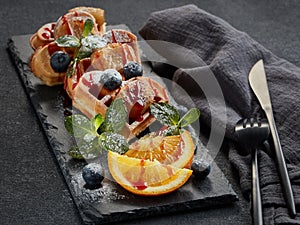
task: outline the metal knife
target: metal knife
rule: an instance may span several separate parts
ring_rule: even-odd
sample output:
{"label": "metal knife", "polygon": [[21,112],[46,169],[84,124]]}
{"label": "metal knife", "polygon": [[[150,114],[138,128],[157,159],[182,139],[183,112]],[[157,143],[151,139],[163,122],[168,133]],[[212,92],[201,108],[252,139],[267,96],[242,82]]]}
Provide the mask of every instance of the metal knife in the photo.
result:
{"label": "metal knife", "polygon": [[284,157],[282,150],[278,133],[276,127],[268,88],[266,76],[264,68],[263,60],[259,60],[252,68],[249,74],[249,79],[250,85],[252,89],[260,103],[260,104],[266,115],[270,128],[274,144],[275,150],[275,156],[277,161],[280,178],[287,206],[291,217],[296,217],[296,212],[293,194],[290,181],[288,174]]}

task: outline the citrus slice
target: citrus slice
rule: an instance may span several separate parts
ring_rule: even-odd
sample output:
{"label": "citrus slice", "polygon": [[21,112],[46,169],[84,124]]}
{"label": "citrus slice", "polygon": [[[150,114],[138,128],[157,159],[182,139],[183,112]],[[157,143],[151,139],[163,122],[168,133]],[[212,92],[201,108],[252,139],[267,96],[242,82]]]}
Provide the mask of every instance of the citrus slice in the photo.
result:
{"label": "citrus slice", "polygon": [[166,165],[162,164],[155,160],[153,161],[129,157],[125,155],[121,155],[115,152],[109,151],[108,154],[108,166],[111,174],[115,181],[125,189],[137,195],[152,196],[166,194],[178,189],[179,188],[184,185],[191,175],[193,170],[177,168],[170,165]]}
{"label": "citrus slice", "polygon": [[195,146],[192,137],[188,131],[184,130],[180,135],[168,136],[163,136],[153,132],[137,140],[129,146],[129,150],[125,153],[127,156],[140,159],[144,159],[152,161],[156,160],[163,164],[167,165],[171,165],[178,168],[190,168],[194,156],[194,152]]}

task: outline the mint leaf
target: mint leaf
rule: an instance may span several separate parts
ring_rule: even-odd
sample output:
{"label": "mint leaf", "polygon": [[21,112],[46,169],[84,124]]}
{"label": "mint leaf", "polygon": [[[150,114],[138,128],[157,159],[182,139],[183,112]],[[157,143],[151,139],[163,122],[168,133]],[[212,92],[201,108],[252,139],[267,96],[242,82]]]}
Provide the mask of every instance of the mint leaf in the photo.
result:
{"label": "mint leaf", "polygon": [[99,140],[99,145],[104,149],[108,151],[112,151],[116,152],[120,154],[124,154],[129,148],[129,146],[124,136],[121,135],[116,133],[109,132],[105,132],[101,134]]}
{"label": "mint leaf", "polygon": [[71,77],[76,69],[76,66],[78,62],[82,59],[87,58],[92,54],[93,50],[101,48],[107,45],[107,40],[102,37],[98,35],[92,35],[91,33],[93,29],[94,25],[94,24],[93,20],[89,19],[87,19],[84,24],[84,26],[81,37],[79,40],[76,36],[71,35],[67,35],[60,37],[56,40],[57,45],[60,47],[69,47],[76,48],[74,58],[68,71],[67,74],[68,77]]}
{"label": "mint leaf", "polygon": [[125,124],[127,116],[127,113],[122,99],[115,99],[107,109],[105,119],[102,127],[100,128],[101,132],[110,132],[119,133],[123,128]]}
{"label": "mint leaf", "polygon": [[161,123],[164,125],[171,126],[177,125],[179,121],[180,117],[178,110],[174,107],[166,103],[153,103],[155,104],[151,104],[150,109],[151,114]]}
{"label": "mint leaf", "polygon": [[65,118],[65,127],[67,131],[75,137],[82,137],[86,134],[89,133],[93,133],[92,128],[91,130],[92,126],[90,120],[86,117],[82,115],[78,114],[74,115],[72,115]]}
{"label": "mint leaf", "polygon": [[77,48],[81,46],[80,40],[76,37],[71,35],[64,35],[66,36],[62,36],[55,40],[55,41],[59,47],[66,47]]}
{"label": "mint leaf", "polygon": [[80,151],[83,156],[88,156],[88,154],[92,154],[96,155],[97,153],[101,152],[101,146],[99,146],[98,139],[99,139],[99,135],[97,135],[87,134],[82,137],[84,138],[78,139],[77,140],[77,145]]}
{"label": "mint leaf", "polygon": [[68,152],[71,157],[79,159],[82,158],[89,158],[96,157],[100,153],[102,149],[113,151],[121,154],[125,153],[129,149],[128,144],[124,136],[118,134],[123,128],[125,124],[127,116],[126,110],[122,99],[117,99],[111,103],[110,107],[108,107],[105,118],[100,114],[95,115],[95,117],[90,120],[86,117],[80,114],[71,115],[65,118],[65,124],[66,130],[76,138],[76,142],[77,146],[72,147]]}
{"label": "mint leaf", "polygon": [[91,35],[81,39],[81,46],[78,50],[75,57],[78,60],[89,57],[92,54],[93,50],[102,48],[107,45],[107,41],[102,37],[97,35]]}
{"label": "mint leaf", "polygon": [[197,108],[193,108],[191,109],[181,118],[179,122],[179,126],[182,128],[183,127],[185,127],[191,124],[196,121],[199,117],[200,116],[200,112]]}
{"label": "mint leaf", "polygon": [[96,114],[98,115],[95,115],[93,119],[92,118],[91,122],[94,128],[94,130],[96,133],[98,129],[104,121],[104,119],[102,115],[100,114]]}
{"label": "mint leaf", "polygon": [[167,103],[155,103],[150,106],[150,111],[153,116],[162,124],[168,126],[166,130],[163,132],[165,136],[178,135],[180,134],[181,130],[181,128],[185,127],[194,122],[198,119],[200,115],[200,111],[198,109],[194,108],[190,109],[181,119],[180,115],[177,109]]}
{"label": "mint leaf", "polygon": [[83,32],[82,33],[82,37],[87,37],[91,32],[94,26],[94,24],[93,20],[89,19],[87,19],[84,24]]}

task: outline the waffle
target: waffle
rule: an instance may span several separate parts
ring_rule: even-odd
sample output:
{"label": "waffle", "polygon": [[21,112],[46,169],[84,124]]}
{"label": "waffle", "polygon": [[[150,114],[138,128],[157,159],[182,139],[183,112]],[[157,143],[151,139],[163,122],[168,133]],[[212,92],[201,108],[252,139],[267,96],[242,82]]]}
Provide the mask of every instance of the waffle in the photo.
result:
{"label": "waffle", "polygon": [[36,32],[36,33],[32,35],[30,39],[30,43],[31,47],[35,50],[39,48],[40,46],[44,46],[54,41],[53,31],[56,24],[57,23],[48,23],[44,25]]}
{"label": "waffle", "polygon": [[91,7],[86,7],[80,6],[82,7],[76,7],[69,10],[69,12],[76,12],[81,11],[86,12],[92,15],[95,19],[96,24],[98,32],[102,35],[104,35],[106,31],[105,13],[105,12],[103,9]]}
{"label": "waffle", "polygon": [[[34,53],[31,58],[30,65],[32,71],[34,75],[40,79],[43,83],[49,86],[55,86],[53,85],[63,84],[65,79],[66,73],[58,73],[53,70],[50,64],[51,53],[52,54],[56,51],[64,51],[68,52],[69,50],[65,48],[61,48],[57,46],[55,42],[52,42],[48,44],[47,45],[38,47]],[[70,54],[72,54],[71,51]]]}
{"label": "waffle", "polygon": [[[43,26],[31,37],[30,42],[34,52],[31,58],[30,65],[33,73],[37,77],[45,84],[49,86],[63,84],[66,91],[72,102],[73,106],[89,118],[93,118],[97,114],[106,115],[106,111],[114,99],[122,98],[128,114],[127,122],[123,131],[123,135],[128,138],[134,137],[149,126],[155,119],[150,113],[150,104],[157,102],[168,102],[168,96],[164,87],[157,82],[149,78],[141,76],[126,80],[122,70],[125,64],[129,62],[138,62],[141,66],[141,61],[137,41],[137,37],[132,33],[126,30],[120,29],[113,29],[106,32],[106,25],[104,19],[104,10],[90,7],[78,7],[71,9],[54,23],[48,23]],[[72,70],[70,70],[70,64],[67,77],[67,72],[62,73],[58,73],[53,70],[50,64],[51,55],[58,51],[67,52],[71,59],[74,59],[76,54],[76,48],[67,48],[59,47],[55,41],[58,38],[67,35],[75,36],[80,39],[82,35],[84,24],[87,19],[91,19],[94,23],[92,30],[92,34],[99,35],[105,39],[107,44],[99,49],[95,49],[89,56],[76,61]],[[115,69],[122,75],[122,82],[121,86],[114,90],[107,90],[99,81],[102,72],[108,69]]]}
{"label": "waffle", "polygon": [[124,81],[121,87],[112,91],[107,90],[99,81],[101,74],[99,71],[91,71],[83,74],[74,90],[74,94],[72,103],[74,107],[78,109],[90,119],[99,113],[105,116],[107,108],[108,108],[112,101],[118,98],[122,98],[128,114],[128,120],[123,135],[129,138],[133,137],[137,135],[151,124],[155,119],[150,113],[150,104],[157,102],[168,102],[168,96],[165,88],[151,78],[145,77],[138,77],[132,78],[128,81]]}
{"label": "waffle", "polygon": [[[134,61],[141,64],[141,62],[139,54],[139,50],[137,44],[137,39],[135,35],[128,31],[119,29],[114,29],[107,32],[104,36],[106,39],[108,44],[104,47],[100,49],[93,52],[91,56],[80,61],[76,67],[76,69],[71,77],[66,77],[65,88],[71,99],[73,99],[74,93],[73,93],[78,81],[82,74],[89,71],[98,70],[102,71],[108,69],[114,69],[122,74],[122,69],[124,65],[130,61]],[[111,37],[114,36],[114,38]]]}
{"label": "waffle", "polygon": [[52,54],[56,51],[66,51],[72,58],[74,54],[74,49],[66,48],[61,48],[56,45],[55,40],[60,37],[66,35],[72,35],[80,38],[82,34],[84,23],[87,19],[91,19],[94,23],[94,26],[92,30],[92,34],[103,35],[105,31],[104,10],[96,8],[88,7],[78,7],[72,9],[67,13],[59,18],[55,23],[48,23],[41,27],[36,33],[31,36],[30,40],[30,44],[34,51],[31,58],[30,65],[32,71],[36,77],[40,78],[43,83],[49,86],[52,86],[64,83],[66,73],[56,73],[50,65],[50,59]]}

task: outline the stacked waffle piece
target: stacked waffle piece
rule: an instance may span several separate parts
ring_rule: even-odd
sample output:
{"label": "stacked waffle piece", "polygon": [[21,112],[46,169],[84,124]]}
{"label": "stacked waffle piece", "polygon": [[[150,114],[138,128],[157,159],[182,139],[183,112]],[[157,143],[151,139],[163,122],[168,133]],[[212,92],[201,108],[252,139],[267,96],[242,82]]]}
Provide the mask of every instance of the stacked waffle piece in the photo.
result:
{"label": "stacked waffle piece", "polygon": [[[151,124],[155,119],[150,113],[150,105],[155,102],[168,102],[168,96],[164,87],[157,82],[150,78],[142,76],[141,61],[136,36],[127,30],[115,29],[106,31],[106,25],[104,17],[104,10],[98,8],[86,7],[78,7],[69,10],[66,14],[60,17],[56,22],[46,24],[39,29],[30,39],[30,43],[34,51],[31,58],[30,64],[33,74],[41,80],[46,85],[51,86],[63,84],[66,91],[72,101],[74,107],[76,108],[89,118],[93,118],[97,114],[101,113],[104,117],[108,107],[114,99],[122,98],[128,114],[128,119],[124,135],[129,138],[137,135]],[[67,66],[62,70],[53,65],[53,60],[56,63],[65,63],[67,60]],[[131,75],[126,74],[128,67],[133,71],[138,73]],[[88,34],[85,32],[90,25]],[[85,46],[89,51],[83,50]]]}

